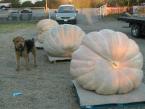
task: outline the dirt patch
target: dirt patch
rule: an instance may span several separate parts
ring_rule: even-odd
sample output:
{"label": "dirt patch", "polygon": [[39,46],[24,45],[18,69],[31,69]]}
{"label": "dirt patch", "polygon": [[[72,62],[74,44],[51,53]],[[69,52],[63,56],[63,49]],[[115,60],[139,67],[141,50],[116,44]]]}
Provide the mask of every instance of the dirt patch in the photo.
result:
{"label": "dirt patch", "polygon": [[[21,64],[22,64],[20,72],[16,72],[15,70],[16,66],[15,63],[15,59],[14,46],[12,41],[13,37],[17,36],[18,35],[22,35],[26,38],[29,38],[36,37],[36,28],[32,28],[28,27],[29,28],[22,28],[15,30],[17,31],[1,33],[0,36],[1,40],[0,41],[0,63],[1,61],[0,68],[0,108],[3,109],[80,109],[75,97],[74,91],[72,87],[71,78],[69,71],[70,62],[61,62],[53,63],[53,64],[49,62],[44,51],[42,50],[37,50],[37,57],[38,67],[34,68],[31,59],[30,61],[31,67],[31,71],[27,71],[24,66],[24,61],[22,60]],[[106,28],[113,29],[117,31],[121,31],[129,35],[130,35],[130,33],[129,28],[123,28],[123,26],[128,26],[128,24],[121,22],[118,21],[114,19],[112,20],[108,19],[104,19],[99,21],[98,20],[93,24],[88,25],[90,24],[85,25],[80,23],[78,24],[86,33]],[[139,45],[142,52],[145,57],[144,40],[144,39],[134,39]],[[18,91],[22,93],[22,95],[13,97],[12,95],[14,91]],[[142,68],[145,69],[145,66]]]}

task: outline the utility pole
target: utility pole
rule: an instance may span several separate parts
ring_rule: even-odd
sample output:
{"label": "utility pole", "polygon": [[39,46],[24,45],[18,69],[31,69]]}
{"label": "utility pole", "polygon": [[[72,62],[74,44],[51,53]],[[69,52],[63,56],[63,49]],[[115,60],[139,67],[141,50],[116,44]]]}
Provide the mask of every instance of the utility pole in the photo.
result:
{"label": "utility pole", "polygon": [[77,8],[79,8],[79,5],[78,0],[76,0]]}
{"label": "utility pole", "polygon": [[45,0],[45,16],[49,18],[50,20],[49,10],[48,6],[48,2],[49,1]]}
{"label": "utility pole", "polygon": [[72,0],[68,0],[68,3],[71,4],[72,4]]}

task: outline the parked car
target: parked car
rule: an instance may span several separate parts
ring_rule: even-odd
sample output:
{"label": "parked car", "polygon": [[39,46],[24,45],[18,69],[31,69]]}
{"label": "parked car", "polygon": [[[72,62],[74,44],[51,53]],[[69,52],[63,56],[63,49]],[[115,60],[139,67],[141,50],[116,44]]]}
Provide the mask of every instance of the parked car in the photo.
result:
{"label": "parked car", "polygon": [[9,13],[8,20],[19,20],[20,15],[19,14],[19,10],[15,9],[16,10],[12,9],[14,10],[9,10]]}
{"label": "parked car", "polygon": [[76,24],[77,22],[77,11],[75,7],[73,6],[75,5],[69,5],[65,4],[67,5],[60,5],[58,9],[59,10],[55,12],[55,18],[58,23],[67,23]]}
{"label": "parked car", "polygon": [[11,3],[0,3],[0,9],[2,9],[6,10],[6,9],[11,7]]}
{"label": "parked car", "polygon": [[0,19],[8,19],[9,14],[8,11],[9,10],[6,10],[0,9]]}
{"label": "parked car", "polygon": [[29,8],[25,8],[21,10],[20,11],[20,20],[31,20],[32,18],[32,10]]}

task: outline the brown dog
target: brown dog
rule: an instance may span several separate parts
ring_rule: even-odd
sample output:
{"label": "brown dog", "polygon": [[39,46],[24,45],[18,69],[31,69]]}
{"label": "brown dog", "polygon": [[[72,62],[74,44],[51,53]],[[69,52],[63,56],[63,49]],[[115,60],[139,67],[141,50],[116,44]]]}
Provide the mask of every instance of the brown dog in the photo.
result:
{"label": "brown dog", "polygon": [[25,60],[27,70],[29,70],[29,64],[28,66],[29,58],[29,53],[32,52],[34,59],[34,66],[38,66],[36,64],[36,50],[34,42],[34,39],[28,40],[24,40],[24,38],[20,36],[17,36],[17,37],[13,39],[14,44],[15,46],[16,60],[17,67],[16,70],[19,71],[20,67],[20,57],[23,57]]}

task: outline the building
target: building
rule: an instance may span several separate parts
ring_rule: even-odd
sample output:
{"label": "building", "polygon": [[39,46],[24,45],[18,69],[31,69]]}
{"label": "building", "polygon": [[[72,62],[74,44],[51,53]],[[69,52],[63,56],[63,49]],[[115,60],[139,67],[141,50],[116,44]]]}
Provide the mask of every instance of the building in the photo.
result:
{"label": "building", "polygon": [[20,3],[22,3],[26,1],[32,1],[30,2],[34,3],[38,1],[43,1],[41,0],[20,0]]}

